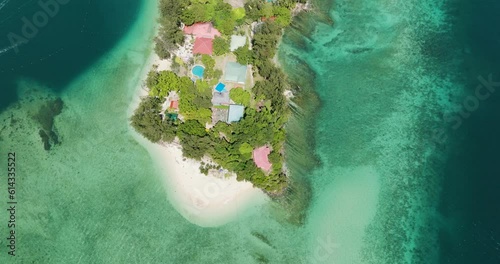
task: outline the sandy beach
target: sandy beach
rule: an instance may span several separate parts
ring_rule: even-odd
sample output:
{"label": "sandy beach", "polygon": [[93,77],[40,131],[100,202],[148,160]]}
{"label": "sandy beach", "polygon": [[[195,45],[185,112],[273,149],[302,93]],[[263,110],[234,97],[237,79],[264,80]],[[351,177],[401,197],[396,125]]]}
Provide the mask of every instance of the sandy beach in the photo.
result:
{"label": "sandy beach", "polygon": [[[202,174],[199,169],[200,165],[199,161],[183,158],[181,147],[175,144],[153,144],[136,132],[131,128],[131,132],[136,140],[146,148],[157,166],[162,178],[168,199],[177,211],[186,219],[194,224],[205,227],[213,227],[223,225],[236,219],[243,214],[247,209],[267,202],[269,198],[259,188],[254,188],[250,182],[237,182],[235,174],[228,177],[217,177],[212,174],[206,175]],[[158,70],[169,70],[171,64],[171,60],[160,60],[156,54],[152,54],[145,66],[142,76],[128,111],[130,117],[140,102],[140,96],[147,96],[147,90],[143,84],[149,70],[154,65],[158,65]]]}

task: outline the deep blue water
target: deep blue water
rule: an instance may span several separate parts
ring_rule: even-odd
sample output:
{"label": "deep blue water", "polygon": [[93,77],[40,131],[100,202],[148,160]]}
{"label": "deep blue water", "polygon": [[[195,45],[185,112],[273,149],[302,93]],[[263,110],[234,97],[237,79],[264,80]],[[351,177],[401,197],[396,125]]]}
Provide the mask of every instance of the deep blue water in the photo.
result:
{"label": "deep blue water", "polygon": [[[440,212],[445,218],[441,234],[441,263],[500,263],[500,85],[495,85],[495,91],[488,99],[480,100],[477,110],[471,112],[467,118],[463,118],[463,125],[456,129],[453,134],[452,146],[453,152],[448,161],[446,168]],[[500,83],[500,2],[492,0],[471,1],[467,0],[457,5],[456,12],[457,43],[463,43],[467,53],[463,73],[467,81],[468,92],[472,94],[481,83],[478,79],[480,75],[486,80],[491,73],[493,82]]]}
{"label": "deep blue water", "polygon": [[[69,0],[67,4],[58,4],[59,10],[52,6],[50,10],[58,11],[44,21],[40,12],[47,13],[35,0],[0,0],[0,87],[2,96],[0,98],[0,112],[17,100],[16,83],[21,77],[33,80],[42,84],[55,92],[60,92],[68,83],[81,74],[97,60],[110,50],[127,31],[131,24],[136,18],[142,0]],[[26,23],[23,18],[34,24],[38,31],[36,34],[28,35],[23,34],[23,28]],[[20,38],[13,38],[12,33],[29,41],[18,46],[18,50],[10,49]],[[26,29],[24,33],[31,33]]]}

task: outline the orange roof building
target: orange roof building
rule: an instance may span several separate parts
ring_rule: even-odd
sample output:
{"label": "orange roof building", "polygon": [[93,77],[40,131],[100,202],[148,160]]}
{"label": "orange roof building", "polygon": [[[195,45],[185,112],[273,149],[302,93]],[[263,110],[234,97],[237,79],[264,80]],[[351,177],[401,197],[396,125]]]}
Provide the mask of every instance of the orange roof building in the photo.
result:
{"label": "orange roof building", "polygon": [[183,27],[183,30],[185,34],[189,34],[194,36],[197,38],[208,38],[213,39],[217,36],[221,36],[221,33],[216,29],[215,29],[211,23],[196,23],[192,25]]}
{"label": "orange roof building", "polygon": [[207,38],[196,38],[194,44],[193,50],[193,54],[203,54],[212,55],[213,49],[213,39]]}
{"label": "orange roof building", "polygon": [[177,101],[171,101],[170,104],[170,108],[173,109],[178,109],[178,106],[179,102]]}

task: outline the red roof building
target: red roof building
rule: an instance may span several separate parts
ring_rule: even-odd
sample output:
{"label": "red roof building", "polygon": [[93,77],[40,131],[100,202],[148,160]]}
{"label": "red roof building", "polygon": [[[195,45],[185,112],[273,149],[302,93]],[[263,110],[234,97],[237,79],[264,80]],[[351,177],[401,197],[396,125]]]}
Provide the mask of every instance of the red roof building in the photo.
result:
{"label": "red roof building", "polygon": [[178,109],[178,103],[180,102],[176,101],[171,101],[170,104],[170,108],[173,109]]}
{"label": "red roof building", "polygon": [[194,36],[197,38],[208,38],[213,39],[217,36],[221,36],[221,33],[216,29],[215,29],[211,23],[196,23],[192,25],[183,27],[183,30],[185,34],[189,34]]}
{"label": "red roof building", "polygon": [[193,54],[203,54],[212,55],[213,49],[213,39],[207,38],[196,38],[194,44],[193,50]]}
{"label": "red roof building", "polygon": [[268,155],[269,155],[271,151],[269,147],[265,146],[262,147],[258,148],[257,148],[253,150],[253,159],[257,167],[258,167],[267,172],[269,172],[272,166],[268,159]]}

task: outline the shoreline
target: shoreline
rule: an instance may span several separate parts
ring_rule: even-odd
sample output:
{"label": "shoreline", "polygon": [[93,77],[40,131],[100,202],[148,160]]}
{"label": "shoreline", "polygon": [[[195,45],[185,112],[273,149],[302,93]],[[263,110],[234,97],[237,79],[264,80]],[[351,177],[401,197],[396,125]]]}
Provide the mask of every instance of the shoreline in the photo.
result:
{"label": "shoreline", "polygon": [[[249,182],[238,182],[235,175],[228,178],[219,178],[209,174],[208,176],[201,173],[199,169],[201,162],[183,157],[181,148],[174,143],[168,144],[159,144],[151,143],[130,126],[130,131],[136,141],[146,149],[156,165],[166,192],[166,196],[173,207],[187,220],[196,225],[204,227],[215,227],[223,225],[235,220],[250,208],[267,203],[270,198],[260,189],[255,187]],[[130,105],[127,111],[127,116],[131,116],[140,103],[140,98],[147,95],[147,88],[143,85],[148,73],[154,65],[158,65],[158,70],[170,70],[171,60],[162,60],[152,51],[142,71]]]}

